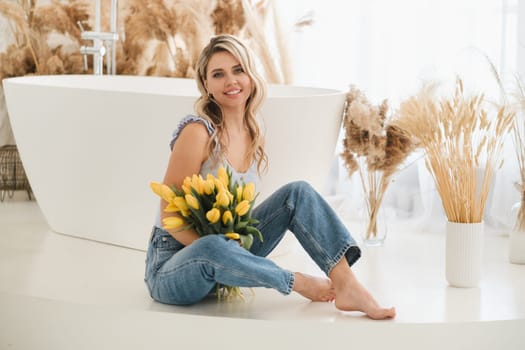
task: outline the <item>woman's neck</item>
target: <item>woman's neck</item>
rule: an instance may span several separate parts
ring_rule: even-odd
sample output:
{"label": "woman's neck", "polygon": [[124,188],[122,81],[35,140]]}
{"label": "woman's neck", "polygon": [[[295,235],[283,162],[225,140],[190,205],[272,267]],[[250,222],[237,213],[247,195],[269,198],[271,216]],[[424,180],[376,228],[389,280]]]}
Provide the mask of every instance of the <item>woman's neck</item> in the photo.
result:
{"label": "woman's neck", "polygon": [[224,122],[225,126],[229,133],[239,134],[245,131],[246,130],[246,126],[244,117],[244,113],[237,113],[233,114],[231,113],[227,115],[224,115]]}

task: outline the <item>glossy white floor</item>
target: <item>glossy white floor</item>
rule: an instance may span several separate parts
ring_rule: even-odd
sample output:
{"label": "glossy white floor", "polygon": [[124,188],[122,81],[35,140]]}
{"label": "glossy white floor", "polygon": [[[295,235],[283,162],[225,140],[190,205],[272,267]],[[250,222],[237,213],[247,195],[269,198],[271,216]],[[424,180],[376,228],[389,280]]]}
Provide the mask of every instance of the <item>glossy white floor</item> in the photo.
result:
{"label": "glossy white floor", "polygon": [[[386,245],[379,248],[363,248],[363,258],[355,265],[355,272],[381,304],[397,306],[398,317],[394,320],[377,322],[369,320],[358,313],[337,312],[332,303],[311,303],[297,295],[283,296],[271,290],[255,288],[253,296],[246,290],[246,302],[239,301],[218,303],[213,298],[192,307],[178,307],[158,304],[150,299],[142,280],[145,252],[60,235],[49,230],[36,202],[26,200],[23,193],[17,193],[13,199],[0,203],[0,349],[138,349],[175,346],[193,349],[208,348],[305,348],[329,347],[427,349],[523,349],[525,345],[525,265],[511,265],[507,258],[508,237],[487,232],[483,278],[480,288],[460,289],[448,287],[444,277],[444,234],[425,232],[407,224],[390,227]],[[273,258],[284,267],[316,274],[321,273],[297,246],[291,253]]]}

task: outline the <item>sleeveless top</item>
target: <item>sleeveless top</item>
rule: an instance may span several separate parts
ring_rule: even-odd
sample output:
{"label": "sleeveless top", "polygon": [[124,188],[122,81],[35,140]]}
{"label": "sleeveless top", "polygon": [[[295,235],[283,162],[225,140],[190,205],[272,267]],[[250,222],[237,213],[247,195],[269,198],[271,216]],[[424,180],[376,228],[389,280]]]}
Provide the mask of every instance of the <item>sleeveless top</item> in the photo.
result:
{"label": "sleeveless top", "polygon": [[[212,174],[217,177],[218,170],[221,166],[229,169],[232,174],[232,182],[247,183],[253,182],[257,188],[258,177],[257,168],[257,163],[254,159],[249,169],[245,172],[240,172],[235,169],[226,158],[221,159],[216,162],[214,161],[218,155],[219,146],[218,142],[214,153],[201,165],[200,174],[203,178],[206,178],[207,174]],[[173,133],[169,144],[171,150],[182,131],[189,123],[200,123],[205,126],[210,137],[214,131],[214,128],[211,122],[199,116],[189,115],[182,119]],[[157,214],[155,226],[161,228],[162,228],[160,211],[160,207]]]}

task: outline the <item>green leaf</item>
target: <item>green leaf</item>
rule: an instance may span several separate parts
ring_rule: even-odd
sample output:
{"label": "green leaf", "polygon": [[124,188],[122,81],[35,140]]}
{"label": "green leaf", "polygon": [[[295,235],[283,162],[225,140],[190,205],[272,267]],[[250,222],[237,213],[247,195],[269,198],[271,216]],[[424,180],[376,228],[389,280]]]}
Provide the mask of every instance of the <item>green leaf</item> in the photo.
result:
{"label": "green leaf", "polygon": [[249,234],[247,235],[240,235],[240,237],[241,245],[247,250],[249,250],[251,247],[253,243],[253,235]]}
{"label": "green leaf", "polygon": [[182,189],[178,189],[175,185],[171,185],[169,186],[175,194],[179,197],[184,197],[185,193]]}
{"label": "green leaf", "polygon": [[247,227],[248,223],[248,221],[242,221],[238,222],[235,226],[235,232],[238,232],[238,230],[245,229]]}
{"label": "green leaf", "polygon": [[259,224],[259,220],[258,220],[254,218],[249,218],[248,220],[248,224],[254,226],[252,225],[256,225]]}
{"label": "green leaf", "polygon": [[256,228],[251,226],[247,226],[246,228],[246,232],[247,232],[254,235],[262,242],[263,242],[263,236],[261,232]]}
{"label": "green leaf", "polygon": [[190,207],[188,207],[191,213],[190,217],[191,217],[194,224],[196,230],[199,234],[201,236],[206,233],[206,228],[210,227],[209,226],[209,223],[206,218],[204,213],[200,210],[195,209]]}

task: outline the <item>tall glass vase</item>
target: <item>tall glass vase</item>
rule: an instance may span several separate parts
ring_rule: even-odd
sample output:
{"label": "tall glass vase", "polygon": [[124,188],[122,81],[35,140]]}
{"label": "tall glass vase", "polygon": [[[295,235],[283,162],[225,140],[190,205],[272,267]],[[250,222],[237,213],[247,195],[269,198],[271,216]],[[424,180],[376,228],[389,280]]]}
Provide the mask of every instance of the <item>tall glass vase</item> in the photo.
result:
{"label": "tall glass vase", "polygon": [[373,209],[366,208],[366,203],[364,208],[360,211],[359,219],[360,221],[360,232],[363,243],[368,246],[382,246],[384,243],[387,236],[387,223],[385,211],[381,205]]}
{"label": "tall glass vase", "polygon": [[372,246],[379,246],[383,245],[387,234],[387,228],[385,211],[382,206],[383,197],[388,187],[391,177],[380,170],[369,170],[363,162],[359,169],[359,176],[363,193],[363,204],[359,212],[360,228],[361,237],[365,245]]}

